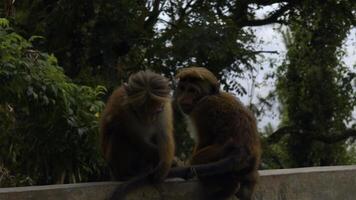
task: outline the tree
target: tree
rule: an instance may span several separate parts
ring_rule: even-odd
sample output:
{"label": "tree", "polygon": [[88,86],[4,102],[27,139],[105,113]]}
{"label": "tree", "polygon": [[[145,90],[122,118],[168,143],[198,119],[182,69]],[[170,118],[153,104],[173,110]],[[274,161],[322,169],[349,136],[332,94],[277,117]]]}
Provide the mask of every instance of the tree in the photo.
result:
{"label": "tree", "polygon": [[[234,1],[186,0],[182,1],[170,0],[159,0],[137,1],[124,0],[120,1],[106,0],[101,1],[97,0],[83,1],[54,0],[55,1],[22,1],[10,5],[13,10],[12,18],[16,24],[16,30],[27,37],[34,35],[39,35],[45,38],[34,43],[35,47],[46,52],[53,52],[55,56],[59,58],[59,62],[68,76],[78,82],[93,85],[98,83],[104,84],[110,89],[122,81],[126,80],[129,74],[140,69],[151,68],[170,76],[180,67],[192,64],[202,65],[207,67],[221,77],[223,82],[227,80],[228,72],[236,76],[243,76],[243,72],[254,68],[252,64],[255,60],[257,55],[264,52],[253,49],[251,43],[255,42],[253,32],[247,27],[276,23],[284,23],[293,7],[295,2],[291,0],[262,0]],[[275,5],[274,10],[267,14],[265,18],[256,18],[256,11],[269,5]],[[244,93],[243,89],[236,81],[231,81],[227,86]],[[8,7],[8,1],[2,1],[2,7]]]}
{"label": "tree", "polygon": [[346,148],[347,146],[345,142],[348,138],[356,136],[356,130],[346,126],[352,122],[352,112],[356,104],[355,91],[351,84],[356,76],[340,60],[344,53],[341,47],[347,33],[355,22],[354,4],[350,1],[339,1],[330,0],[326,1],[305,1],[297,9],[298,14],[292,20],[290,27],[290,33],[284,34],[288,51],[286,60],[283,65],[279,67],[277,92],[279,99],[283,107],[282,111],[282,127],[271,135],[268,140],[273,143],[280,141],[285,143],[290,160],[289,167],[297,167],[344,164],[347,162]]}
{"label": "tree", "polygon": [[34,49],[30,41],[26,40],[7,26],[0,26],[0,115],[1,119],[0,128],[0,168],[7,174],[13,174],[20,179],[18,182],[0,183],[0,185],[24,185],[24,180],[31,179],[25,183],[42,184],[86,181],[99,176],[103,171],[103,162],[100,156],[97,145],[98,127],[98,116],[104,105],[99,97],[106,90],[101,86],[94,88],[77,85],[64,75],[62,68],[58,66],[56,57]]}

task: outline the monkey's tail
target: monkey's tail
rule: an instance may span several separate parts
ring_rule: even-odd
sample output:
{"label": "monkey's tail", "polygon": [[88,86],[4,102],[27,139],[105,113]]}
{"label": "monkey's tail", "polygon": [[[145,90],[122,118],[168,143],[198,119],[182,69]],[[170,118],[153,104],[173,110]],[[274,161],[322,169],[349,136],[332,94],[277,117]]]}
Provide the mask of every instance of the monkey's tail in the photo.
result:
{"label": "monkey's tail", "polygon": [[109,199],[110,200],[124,200],[126,199],[126,195],[131,191],[138,188],[151,183],[151,179],[150,178],[153,173],[154,173],[155,169],[153,169],[148,172],[141,175],[137,176],[133,178],[128,181],[121,184],[116,187],[113,193]]}

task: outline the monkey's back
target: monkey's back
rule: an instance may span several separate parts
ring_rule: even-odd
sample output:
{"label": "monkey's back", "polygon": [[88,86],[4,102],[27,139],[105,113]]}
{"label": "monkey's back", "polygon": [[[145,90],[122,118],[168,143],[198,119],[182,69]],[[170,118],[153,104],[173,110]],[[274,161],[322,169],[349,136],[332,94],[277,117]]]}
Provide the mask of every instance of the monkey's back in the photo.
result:
{"label": "monkey's back", "polygon": [[[237,98],[230,94],[225,92],[222,92],[216,95],[207,96],[198,103],[194,109],[191,115],[194,121],[197,125],[198,138],[205,139],[199,142],[198,146],[205,146],[217,143],[223,144],[228,140],[232,138],[238,145],[252,147],[250,146],[260,145],[259,138],[257,131],[256,119],[253,115]],[[253,152],[257,148],[251,149],[247,148],[254,154],[260,152]]]}

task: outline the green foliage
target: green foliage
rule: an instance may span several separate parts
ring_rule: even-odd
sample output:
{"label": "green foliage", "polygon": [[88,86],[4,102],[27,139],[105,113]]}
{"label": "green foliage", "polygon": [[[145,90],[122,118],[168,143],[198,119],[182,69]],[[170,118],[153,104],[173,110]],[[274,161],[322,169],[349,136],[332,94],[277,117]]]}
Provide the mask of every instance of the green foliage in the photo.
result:
{"label": "green foliage", "polygon": [[0,25],[1,27],[5,27],[5,28],[9,26],[9,21],[5,18],[0,18]]}
{"label": "green foliage", "polygon": [[329,144],[319,140],[311,139],[318,137],[340,134],[346,129],[346,124],[352,120],[352,112],[356,104],[355,92],[351,84],[355,76],[341,61],[341,57],[345,52],[340,48],[352,24],[352,6],[346,1],[341,2],[330,0],[322,3],[307,1],[299,8],[300,15],[294,19],[290,27],[290,32],[285,35],[288,50],[286,62],[280,67],[278,73],[278,93],[279,99],[283,106],[283,125],[294,127],[298,133],[289,135],[285,145],[292,161],[292,166],[334,165],[347,163],[346,148],[347,146],[344,141],[336,141]]}
{"label": "green foliage", "polygon": [[23,0],[16,5],[16,13],[13,17],[16,31],[22,33],[27,37],[34,35],[44,36],[44,40],[39,40],[34,43],[35,47],[46,52],[53,52],[58,59],[60,66],[62,66],[66,75],[76,81],[91,85],[95,85],[99,83],[104,84],[110,88],[115,87],[120,80],[117,75],[126,77],[126,72],[122,74],[116,72],[116,66],[119,58],[127,54],[131,46],[142,43],[143,41],[152,37],[152,25],[145,23],[145,19],[149,17],[149,12],[145,1],[138,1],[124,0],[120,1],[106,0],[102,1],[96,0],[60,1],[52,1],[48,2]]}
{"label": "green foliage", "polygon": [[30,177],[26,176],[24,176],[18,173],[14,174],[11,174],[11,172],[3,166],[0,165],[0,188],[3,187],[9,187],[24,186],[33,185],[33,181]]}
{"label": "green foliage", "polygon": [[98,126],[98,116],[104,105],[97,97],[105,93],[105,88],[100,86],[94,89],[74,84],[64,74],[62,69],[57,65],[57,60],[54,56],[34,50],[31,43],[9,29],[0,28],[0,114],[1,118],[0,131],[0,162],[13,173],[27,175],[37,184],[85,181],[99,173],[102,162],[97,148]]}

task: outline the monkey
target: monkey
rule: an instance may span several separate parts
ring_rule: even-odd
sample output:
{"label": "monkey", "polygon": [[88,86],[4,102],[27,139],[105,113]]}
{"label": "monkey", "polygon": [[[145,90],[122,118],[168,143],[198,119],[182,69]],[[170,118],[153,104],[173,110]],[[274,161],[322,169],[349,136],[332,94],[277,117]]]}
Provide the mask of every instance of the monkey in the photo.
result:
{"label": "monkey", "polygon": [[260,160],[261,150],[260,140],[257,131],[257,126],[255,117],[236,97],[229,93],[220,90],[220,85],[215,75],[207,69],[202,67],[189,67],[181,69],[177,74],[176,78],[178,82],[174,96],[174,100],[187,118],[189,132],[195,141],[195,144],[190,161],[190,165],[195,165],[206,164],[218,161],[230,156],[238,156],[246,166],[242,169],[230,171],[222,174],[202,176],[198,176],[203,185],[207,187],[204,199],[226,199],[235,194],[241,200],[251,200],[258,178],[258,168]]}
{"label": "monkey", "polygon": [[100,119],[100,131],[101,149],[104,157],[107,162],[114,179],[118,181],[127,181],[128,183],[118,187],[115,191],[111,199],[118,199],[122,193],[127,193],[128,188],[136,187],[142,183],[158,183],[162,182],[170,170],[175,151],[175,145],[173,135],[173,119],[169,81],[162,76],[153,72],[147,70],[138,72],[130,76],[128,82],[116,89],[109,98]]}

